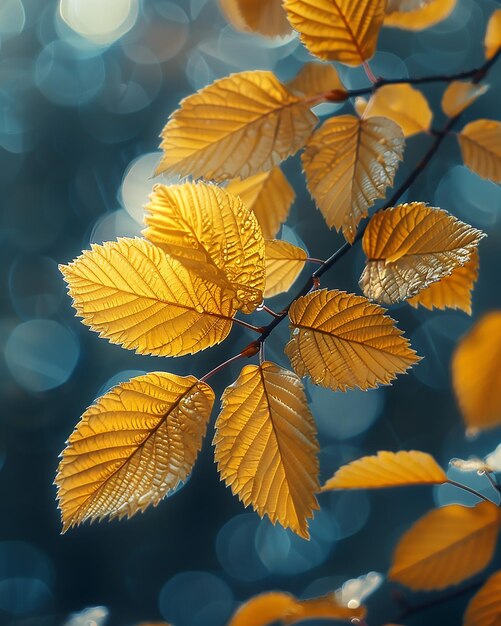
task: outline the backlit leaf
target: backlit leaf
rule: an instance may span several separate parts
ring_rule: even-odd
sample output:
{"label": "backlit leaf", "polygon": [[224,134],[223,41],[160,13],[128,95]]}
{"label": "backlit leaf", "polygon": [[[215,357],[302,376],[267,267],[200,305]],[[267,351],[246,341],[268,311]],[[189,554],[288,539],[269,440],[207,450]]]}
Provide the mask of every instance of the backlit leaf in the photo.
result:
{"label": "backlit leaf", "polygon": [[405,144],[402,132],[397,124],[386,118],[378,117],[362,120],[350,115],[332,117],[312,136],[303,155],[303,164],[309,190],[328,225],[342,231],[348,242],[353,242],[358,224],[362,218],[368,215],[368,209],[377,199],[385,196],[386,188],[392,185],[395,173],[402,156]]}
{"label": "backlit leaf", "polygon": [[85,412],[68,441],[60,462],[56,479],[59,503],[62,513],[63,531],[86,520],[129,516],[159,502],[170,490],[174,489],[190,474],[201,446],[214,401],[214,393],[208,385],[191,376],[183,377],[163,372],[156,372],[135,378],[110,390]]}
{"label": "backlit leaf", "polygon": [[417,133],[429,131],[432,120],[432,112],[425,96],[418,90],[407,84],[397,84],[393,85],[386,85],[376,90],[365,106],[358,98],[356,104],[358,114],[365,119],[376,116],[388,117],[400,126],[405,137],[411,136]]}
{"label": "backlit leaf", "polygon": [[294,79],[287,83],[287,88],[294,93],[310,98],[324,94],[331,94],[330,99],[334,99],[340,101],[347,98],[348,94],[334,66],[329,63],[309,62],[304,65]]}
{"label": "backlit leaf", "polygon": [[288,291],[299,275],[304,267],[307,258],[307,254],[304,250],[285,241],[275,240],[270,240],[265,242],[266,257],[266,278],[265,297],[272,297],[283,292]]}
{"label": "backlit leaf", "polygon": [[295,192],[278,166],[269,171],[260,173],[242,180],[233,180],[227,185],[226,190],[234,195],[239,196],[247,208],[252,210],[258,221],[265,239],[272,239],[278,232],[281,226],[286,220],[295,197]]}
{"label": "backlit leaf", "polygon": [[307,620],[323,620],[323,619],[356,623],[363,619],[366,614],[366,610],[364,606],[349,607],[339,603],[336,598],[335,593],[330,593],[324,596],[305,600],[297,601],[296,606],[282,619],[286,626]]}
{"label": "backlit leaf", "polygon": [[348,65],[354,66],[359,65],[372,57],[375,51],[379,32],[383,22],[386,0],[358,0],[354,2],[350,0],[284,0],[284,4],[289,20],[294,28],[299,32],[301,40],[311,53],[322,59],[339,61]]}
{"label": "backlit leaf", "polygon": [[400,373],[404,373],[419,359],[390,317],[384,315],[385,310],[363,297],[335,290],[329,291],[324,289],[315,291],[296,300],[290,308],[289,314],[292,330],[291,338],[285,350],[298,376],[311,376],[314,383],[337,390],[357,387],[366,389],[389,383]]}
{"label": "backlit leaf", "polygon": [[413,297],[408,299],[407,302],[416,308],[420,305],[425,307],[430,310],[434,308],[441,309],[450,308],[462,310],[471,315],[472,309],[471,304],[473,287],[478,277],[479,257],[478,252],[476,249],[472,254],[470,260],[463,266],[455,268],[451,274],[433,283]]}
{"label": "backlit leaf", "polygon": [[303,147],[317,122],[307,103],[288,91],[270,71],[247,71],[222,78],[183,100],[180,107],[170,118],[162,133],[162,147],[164,155],[156,173],[178,174],[184,176],[203,177],[208,179],[223,180],[240,177],[245,178],[270,169]]}
{"label": "backlit leaf", "polygon": [[501,181],[501,122],[492,120],[480,119],[470,123],[465,126],[458,136],[464,163],[470,169],[481,177],[500,183]]}
{"label": "backlit leaf", "polygon": [[282,4],[282,0],[219,0],[222,11],[230,23],[237,29],[243,31],[253,31],[270,37],[287,35],[292,30],[288,22]]}
{"label": "backlit leaf", "polygon": [[468,604],[464,617],[463,626],[501,626],[501,571],[498,571],[489,577],[478,592],[474,596]]}
{"label": "backlit leaf", "polygon": [[376,456],[366,456],[341,467],[332,478],[328,480],[321,490],[325,491],[339,489],[374,489],[412,485],[441,484],[447,481],[447,476],[431,455],[421,452],[412,450],[396,452],[379,451]]}
{"label": "backlit leaf", "polygon": [[450,505],[431,511],[415,523],[402,537],[395,551],[389,578],[399,582],[414,590],[440,590],[463,581],[485,568],[493,557],[500,524],[500,513],[498,508],[490,502],[482,502],[471,508],[458,505]]}
{"label": "backlit leaf", "polygon": [[235,307],[249,314],[262,302],[265,276],[264,240],[257,219],[239,198],[218,187],[204,183],[187,183],[173,186],[156,185],[147,206],[145,237],[185,265],[191,271],[227,290],[235,292]]}
{"label": "backlit leaf", "polygon": [[497,52],[501,46],[501,9],[498,9],[493,12],[489,20],[484,41],[486,59],[491,59]]}
{"label": "backlit leaf", "polygon": [[469,429],[475,430],[490,428],[501,424],[501,311],[493,311],[483,316],[459,342],[453,355],[452,364],[453,385],[465,422]]}
{"label": "backlit leaf", "polygon": [[448,117],[454,117],[459,114],[472,104],[477,98],[486,93],[488,89],[488,85],[481,85],[467,81],[452,81],[447,87],[443,95],[442,102],[442,109]]}
{"label": "backlit leaf", "polygon": [[318,475],[318,448],[315,423],[309,410],[302,383],[296,375],[270,362],[266,362],[259,366],[245,366],[235,383],[226,389],[222,397],[222,409],[216,423],[215,448],[215,457],[221,477],[247,507],[250,503],[260,516],[268,515],[273,524],[277,521],[305,538],[309,537],[307,519],[313,517],[313,510],[319,508],[314,494],[319,490]]}
{"label": "backlit leaf", "polygon": [[368,298],[381,302],[390,304],[412,297],[433,283],[450,274],[458,267],[468,263],[479,242],[485,235],[480,231],[462,222],[443,210],[427,206],[423,203],[415,202],[377,212],[370,221],[363,237],[363,248],[368,260],[360,280],[361,289]]}
{"label": "backlit leaf", "polygon": [[452,12],[456,6],[457,0],[426,0],[413,10],[409,10],[409,7],[417,4],[417,0],[389,0],[388,8],[393,12],[388,11],[384,23],[385,26],[401,28],[407,30],[422,30],[430,27],[446,19]]}
{"label": "backlit leaf", "polygon": [[163,356],[177,356],[193,353],[223,341],[230,332],[235,311],[232,302],[232,297],[215,285],[190,272],[183,264],[165,254],[161,249],[145,240],[122,238],[115,242],[107,242],[102,245],[93,245],[73,262],[60,268],[69,287],[69,293],[79,316],[83,318],[83,323],[110,341],[143,354],[153,354]]}

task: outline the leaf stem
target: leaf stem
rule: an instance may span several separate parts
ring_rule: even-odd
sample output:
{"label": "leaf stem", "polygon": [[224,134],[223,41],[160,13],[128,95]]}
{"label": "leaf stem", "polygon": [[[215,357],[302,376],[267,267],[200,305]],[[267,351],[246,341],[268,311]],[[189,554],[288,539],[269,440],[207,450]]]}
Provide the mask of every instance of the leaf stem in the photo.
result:
{"label": "leaf stem", "polygon": [[314,263],[315,264],[322,265],[326,262],[325,261],[317,258],[311,257],[307,257],[306,262]]}
{"label": "leaf stem", "polygon": [[282,315],[279,313],[277,313],[265,305],[262,305],[262,310],[266,312],[275,318],[278,318]]}
{"label": "leaf stem", "polygon": [[495,503],[491,500],[479,492],[474,489],[467,486],[461,483],[448,479],[447,483],[465,491],[485,501],[495,505]]}
{"label": "leaf stem", "polygon": [[234,323],[251,330],[259,334],[260,334],[264,331],[264,327],[258,327],[237,318],[232,318]]}
{"label": "leaf stem", "polygon": [[200,379],[201,382],[205,382],[219,372],[224,369],[232,363],[236,361],[245,356],[243,353],[239,353],[228,359],[207,373],[202,377]]}

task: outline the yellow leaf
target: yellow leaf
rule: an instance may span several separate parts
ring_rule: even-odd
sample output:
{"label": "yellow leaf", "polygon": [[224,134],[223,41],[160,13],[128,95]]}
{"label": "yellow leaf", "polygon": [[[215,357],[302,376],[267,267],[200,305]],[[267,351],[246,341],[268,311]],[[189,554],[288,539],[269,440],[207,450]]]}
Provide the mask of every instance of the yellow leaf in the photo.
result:
{"label": "yellow leaf", "polygon": [[500,524],[500,511],[494,504],[489,502],[483,502],[471,508],[458,505],[450,505],[429,512],[414,524],[402,537],[394,553],[392,566],[389,575],[390,579],[401,583],[413,590],[440,590],[463,581],[485,568],[493,556]]}
{"label": "yellow leaf", "polygon": [[325,619],[339,621],[345,621],[353,623],[359,623],[366,615],[366,610],[364,606],[359,606],[351,608],[343,605],[338,602],[334,593],[331,593],[321,597],[298,601],[295,606],[291,608],[289,612],[283,619],[284,624],[288,626],[306,620],[314,620]]}
{"label": "yellow leaf", "polygon": [[473,327],[466,336],[461,339],[457,346],[452,359],[452,368],[453,386],[466,424],[470,429],[475,430],[490,428],[501,424],[501,311],[493,311],[483,316]]}
{"label": "yellow leaf", "polygon": [[481,85],[466,81],[453,81],[448,86],[443,94],[442,103],[442,109],[448,117],[455,117],[472,104],[477,98],[486,93],[488,89],[488,85]]}
{"label": "yellow leaf", "polygon": [[434,308],[442,309],[449,308],[460,309],[471,315],[472,310],[471,305],[471,293],[478,276],[479,258],[478,251],[474,250],[469,261],[463,266],[455,268],[451,274],[432,284],[411,298],[406,301],[416,308],[420,305],[425,307],[430,310]]}
{"label": "yellow leaf", "polygon": [[366,118],[377,116],[387,117],[395,122],[400,126],[405,137],[411,136],[415,134],[428,131],[432,121],[432,112],[425,96],[418,90],[407,84],[396,84],[394,85],[386,85],[378,89],[372,96],[366,105],[357,99],[356,106],[357,111],[361,117]]}
{"label": "yellow leaf", "polygon": [[385,196],[386,188],[392,185],[395,173],[403,154],[405,142],[399,126],[389,119],[378,117],[362,120],[350,115],[332,117],[312,136],[303,155],[303,164],[309,190],[328,225],[342,231],[347,240],[352,243],[356,234],[357,225],[363,217],[368,216],[368,209],[377,199]]}
{"label": "yellow leaf", "polygon": [[[394,9],[392,13],[388,11],[384,22],[384,26],[395,27],[407,30],[422,30],[430,27],[446,19],[452,12],[456,6],[457,0],[426,0],[413,10],[406,9],[406,7],[413,6],[417,4],[416,0],[390,0],[389,7]],[[404,9],[398,9],[399,6]]]}
{"label": "yellow leaf", "polygon": [[289,611],[296,606],[297,602],[296,598],[288,593],[271,591],[257,595],[240,606],[231,619],[228,626],[266,626],[280,620]]}
{"label": "yellow leaf", "polygon": [[240,177],[245,178],[270,169],[302,148],[311,134],[318,120],[305,101],[290,93],[270,71],[249,71],[231,75],[219,80],[183,100],[180,107],[170,118],[162,133],[161,148],[165,151],[156,173],[179,174],[218,180],[223,180]]}
{"label": "yellow leaf", "polygon": [[291,32],[291,28],[287,20],[282,4],[282,0],[219,0],[221,8],[228,21],[238,30],[243,31],[253,31],[269,37],[284,36]]}
{"label": "yellow leaf", "polygon": [[313,516],[313,510],[319,508],[314,494],[319,490],[318,475],[318,447],[314,420],[309,410],[302,383],[296,375],[270,362],[266,362],[259,366],[245,366],[235,383],[226,389],[222,397],[222,409],[216,423],[215,448],[215,457],[221,477],[247,507],[250,503],[260,516],[267,515],[273,523],[278,522],[305,538],[309,537],[307,519]]}
{"label": "yellow leaf", "polygon": [[400,373],[404,373],[419,359],[390,317],[384,315],[385,310],[363,297],[335,290],[316,290],[296,300],[290,308],[289,314],[292,330],[291,340],[284,349],[299,377],[309,375],[314,383],[337,390],[357,387],[366,389],[389,383]]}
{"label": "yellow leaf", "polygon": [[443,210],[427,206],[419,201],[377,212],[370,221],[363,237],[363,248],[367,258],[366,266],[360,278],[360,285],[367,298],[390,304],[412,297],[433,283],[450,274],[458,267],[468,263],[479,242],[485,235],[480,231],[462,222]]}
{"label": "yellow leaf", "polygon": [[232,180],[226,187],[227,191],[234,195],[239,196],[247,208],[252,210],[258,221],[265,239],[272,239],[278,232],[282,224],[286,221],[291,206],[295,198],[295,192],[278,166],[267,172],[263,172],[242,180]]}
{"label": "yellow leaf", "polygon": [[480,119],[470,123],[465,126],[458,136],[464,163],[470,169],[481,177],[500,183],[501,181],[501,122],[492,120]]}
{"label": "yellow leaf", "polygon": [[492,13],[489,20],[484,41],[485,51],[485,55],[487,59],[491,59],[498,51],[501,46],[501,9],[498,9]]}
{"label": "yellow leaf", "polygon": [[498,571],[489,577],[478,592],[474,596],[468,604],[464,617],[463,626],[501,626],[501,571]]}
{"label": "yellow leaf", "polygon": [[375,52],[378,36],[384,19],[386,0],[322,0],[284,0],[284,4],[289,20],[294,28],[299,32],[301,40],[311,53],[322,59],[339,61],[347,65],[356,66],[371,58]]}
{"label": "yellow leaf", "polygon": [[107,242],[102,245],[93,245],[91,250],[86,251],[73,262],[60,268],[69,287],[69,293],[79,316],[83,318],[83,323],[111,342],[144,354],[153,354],[163,356],[177,356],[193,353],[222,342],[230,332],[234,311],[231,294],[227,295],[217,285],[209,283],[188,270],[183,264],[167,255],[158,247],[142,239],[121,238],[116,242]]}
{"label": "yellow leaf", "polygon": [[239,198],[218,187],[204,183],[188,183],[173,186],[156,185],[147,206],[145,237],[186,266],[189,270],[235,294],[235,307],[247,313],[251,312],[262,302],[265,277],[265,257],[264,240],[257,219]]}
{"label": "yellow leaf", "polygon": [[352,462],[340,468],[332,478],[328,480],[322,489],[324,491],[339,489],[374,489],[412,485],[441,484],[447,481],[447,477],[445,473],[432,456],[423,452],[412,450],[396,452],[379,451],[376,456],[367,456]]}
{"label": "yellow leaf", "polygon": [[304,267],[307,258],[307,254],[304,250],[285,241],[275,240],[270,240],[265,242],[266,258],[266,285],[264,293],[265,297],[272,297],[281,293],[288,291],[299,275]]}
{"label": "yellow leaf", "polygon": [[310,62],[304,65],[294,79],[287,83],[287,88],[295,94],[311,98],[325,94],[330,94],[329,100],[341,101],[347,98],[348,94],[334,66],[328,63]]}
{"label": "yellow leaf", "polygon": [[214,393],[208,385],[191,376],[183,377],[163,372],[156,372],[135,378],[112,389],[86,411],[68,441],[60,462],[56,479],[58,498],[63,520],[63,531],[86,520],[130,516],[152,505],[156,506],[163,497],[188,477],[201,447],[214,401]]}

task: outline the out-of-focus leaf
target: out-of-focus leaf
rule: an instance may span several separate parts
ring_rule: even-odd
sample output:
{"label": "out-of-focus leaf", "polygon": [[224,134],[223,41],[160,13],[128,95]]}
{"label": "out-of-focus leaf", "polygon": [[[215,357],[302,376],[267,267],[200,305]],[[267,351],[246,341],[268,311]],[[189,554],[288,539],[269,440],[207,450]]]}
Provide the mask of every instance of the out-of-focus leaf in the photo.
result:
{"label": "out-of-focus leaf", "polygon": [[431,511],[420,519],[402,537],[394,553],[389,578],[399,582],[414,590],[440,590],[463,581],[485,568],[493,557],[501,520],[499,508],[491,502],[482,502],[471,508],[458,505],[450,505]]}
{"label": "out-of-focus leaf", "polygon": [[228,21],[238,30],[243,31],[253,31],[269,37],[282,36],[286,35],[291,32],[291,27],[287,20],[282,4],[282,0],[219,0],[221,8]]}
{"label": "out-of-focus leaf", "polygon": [[484,41],[486,59],[491,59],[497,52],[501,46],[501,9],[498,9],[493,12],[489,20]]}
{"label": "out-of-focus leaf", "polygon": [[318,448],[315,423],[309,410],[302,383],[296,375],[270,362],[266,362],[259,366],[245,366],[235,383],[226,389],[222,397],[222,408],[216,423],[215,446],[215,457],[221,477],[247,507],[250,503],[260,516],[267,515],[273,523],[278,522],[305,538],[309,537],[307,520],[318,506],[315,494],[319,489],[318,476]]}
{"label": "out-of-focus leaf", "polygon": [[294,79],[290,81],[286,85],[291,92],[310,98],[324,94],[334,92],[331,98],[336,98],[339,100],[346,99],[348,95],[335,67],[329,63],[309,62],[304,65]]}
{"label": "out-of-focus leaf", "polygon": [[370,221],[363,237],[363,248],[368,260],[360,279],[361,288],[367,297],[376,301],[390,304],[412,297],[431,284],[452,273],[455,269],[468,263],[479,242],[485,235],[480,231],[462,222],[443,210],[427,206],[419,201],[377,212]]}
{"label": "out-of-focus leaf", "polygon": [[448,117],[453,117],[459,114],[472,104],[477,98],[486,93],[488,89],[488,85],[481,85],[468,81],[454,81],[449,84],[444,92],[442,100],[442,109]]}
{"label": "out-of-focus leaf", "polygon": [[463,626],[501,626],[501,571],[498,571],[489,577],[478,592],[474,596],[469,603],[464,615]]}
{"label": "out-of-focus leaf", "polygon": [[324,289],[315,291],[296,300],[289,309],[289,316],[292,330],[291,339],[284,349],[298,376],[310,376],[314,383],[337,390],[357,387],[366,389],[389,383],[400,373],[404,373],[419,359],[392,319],[384,314],[385,310],[369,301],[364,297],[335,290],[329,291]]}
{"label": "out-of-focus leaf", "polygon": [[494,311],[483,316],[459,342],[453,355],[452,366],[453,387],[467,427],[473,430],[481,430],[498,426],[501,422],[501,311]]}
{"label": "out-of-focus leaf", "polygon": [[447,481],[447,477],[445,473],[432,456],[423,452],[412,450],[396,452],[379,451],[376,456],[365,456],[342,467],[323,486],[322,491],[326,491],[338,489],[373,489],[413,485],[441,484]]}
{"label": "out-of-focus leaf", "polygon": [[307,103],[288,91],[270,71],[248,71],[229,76],[218,80],[182,101],[181,108],[174,112],[163,130],[161,148],[165,151],[156,173],[175,174],[219,180],[249,177],[272,168],[304,146],[318,120]]}
{"label": "out-of-focus leaf", "polygon": [[375,52],[378,36],[384,19],[386,0],[330,0],[284,0],[284,4],[290,23],[299,32],[302,43],[308,48],[311,53],[322,59],[339,61],[348,65],[356,66],[371,58]]}
{"label": "out-of-focus leaf", "polygon": [[307,258],[307,254],[304,250],[285,241],[275,240],[270,240],[265,242],[266,265],[266,272],[265,297],[272,297],[281,293],[288,291],[299,275],[304,267]]}
{"label": "out-of-focus leaf", "polygon": [[337,600],[335,594],[331,593],[321,597],[298,601],[286,616],[284,616],[283,621],[286,626],[307,620],[316,620],[324,619],[356,623],[365,617],[366,611],[365,606],[350,607],[340,604]]}
{"label": "out-of-focus leaf", "polygon": [[482,119],[478,119],[466,125],[458,136],[464,163],[470,169],[481,177],[500,183],[501,181],[501,122],[492,120]]}
{"label": "out-of-focus leaf", "polygon": [[190,474],[201,446],[214,401],[214,393],[208,385],[191,376],[183,377],[163,372],[156,372],[135,378],[112,389],[85,412],[68,441],[60,462],[56,479],[59,504],[62,513],[63,531],[86,520],[129,516],[156,504]]}
{"label": "out-of-focus leaf", "polygon": [[[426,0],[420,3],[420,6],[411,11],[407,8],[417,4],[416,0],[390,0],[388,7],[393,11],[390,13],[387,8],[387,14],[384,23],[385,26],[394,27],[407,30],[422,30],[430,27],[446,19],[452,12],[456,6],[457,0]],[[405,7],[402,9],[397,7]]]}
{"label": "out-of-focus leaf", "polygon": [[362,218],[368,215],[368,209],[377,199],[385,196],[386,188],[392,185],[395,173],[403,154],[405,142],[401,129],[394,121],[381,117],[376,117],[365,120],[361,120],[353,116],[346,115],[335,117],[325,122],[308,143],[303,156],[303,164],[309,190],[328,225],[342,231],[348,242],[353,242],[358,224]]}

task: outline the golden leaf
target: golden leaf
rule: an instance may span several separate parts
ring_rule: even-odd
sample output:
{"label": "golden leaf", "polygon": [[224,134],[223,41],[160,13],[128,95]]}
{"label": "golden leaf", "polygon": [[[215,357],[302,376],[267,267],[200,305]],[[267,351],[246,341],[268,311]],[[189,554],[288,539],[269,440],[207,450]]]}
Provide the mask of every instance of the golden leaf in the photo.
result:
{"label": "golden leaf", "polygon": [[275,240],[269,240],[265,242],[266,260],[266,284],[264,293],[265,297],[272,297],[281,293],[288,291],[299,275],[304,267],[307,258],[307,254],[304,250],[285,241]]}
{"label": "golden leaf", "polygon": [[392,184],[397,167],[402,158],[405,142],[399,126],[389,119],[378,117],[362,120],[350,115],[332,117],[312,136],[303,155],[303,164],[309,190],[328,225],[342,231],[347,240],[352,243],[356,234],[357,225],[363,217],[368,216],[368,209],[377,199],[385,196],[386,188]]}
{"label": "golden leaf", "polygon": [[467,81],[452,81],[447,87],[443,94],[442,103],[442,109],[448,117],[454,117],[458,115],[473,103],[477,98],[486,93],[488,89],[488,85],[481,85]]}
{"label": "golden leaf", "polygon": [[463,266],[455,268],[452,273],[419,292],[416,296],[408,299],[407,302],[416,308],[420,305],[425,307],[430,310],[434,308],[442,309],[449,308],[460,309],[471,315],[472,309],[471,304],[473,287],[478,277],[479,258],[478,251],[474,250],[469,261]]}
{"label": "golden leaf", "polygon": [[484,429],[493,427],[501,424],[501,311],[493,311],[483,316],[460,341],[457,346],[452,359],[452,374],[454,390],[466,424],[471,429]]}
{"label": "golden leaf", "polygon": [[378,36],[384,19],[386,0],[330,0],[284,0],[284,4],[289,20],[294,28],[299,32],[301,40],[311,53],[322,59],[339,61],[347,65],[356,66],[371,58],[375,52]]}
{"label": "golden leaf", "polygon": [[430,27],[446,19],[452,12],[456,6],[457,0],[427,0],[414,10],[405,10],[405,6],[411,6],[418,3],[413,0],[390,0],[389,7],[404,6],[404,9],[394,10],[385,17],[384,26],[395,27],[407,30],[422,30]]}
{"label": "golden leaf", "polygon": [[463,581],[477,573],[487,566],[493,556],[500,524],[500,512],[495,504],[488,502],[482,502],[471,509],[460,505],[449,505],[429,512],[419,520],[403,535],[394,553],[392,566],[388,575],[391,580],[397,581],[414,590],[440,590]]}
{"label": "golden leaf", "polygon": [[501,122],[492,120],[480,119],[470,123],[465,126],[458,136],[464,163],[470,169],[481,177],[500,183],[501,181]]}
{"label": "golden leaf", "polygon": [[156,185],[147,206],[145,237],[186,266],[189,270],[235,294],[235,307],[247,313],[251,312],[262,302],[265,278],[265,257],[264,240],[257,219],[239,198],[218,187],[204,183],[188,183],[173,186]]}
{"label": "golden leaf", "polygon": [[309,537],[307,519],[313,516],[313,510],[319,508],[314,494],[319,490],[318,475],[318,447],[314,420],[309,410],[302,383],[296,375],[270,362],[266,362],[259,366],[245,366],[235,383],[226,389],[222,397],[222,409],[216,423],[215,448],[215,457],[221,477],[247,507],[250,503],[260,516],[267,515],[273,523],[278,522],[305,538]]}
{"label": "golden leaf", "polygon": [[427,206],[419,201],[377,212],[370,221],[363,237],[363,248],[367,258],[366,266],[360,278],[360,286],[367,297],[377,301],[391,304],[412,297],[431,284],[452,273],[454,269],[468,263],[479,242],[485,235],[480,231],[460,221],[444,210]]}
{"label": "golden leaf", "polygon": [[387,117],[395,122],[400,126],[405,137],[411,136],[417,133],[429,131],[432,120],[432,112],[425,96],[418,90],[407,84],[396,84],[394,85],[386,85],[378,89],[372,96],[367,104],[358,98],[356,102],[356,109],[360,116],[366,119],[375,116]]}
{"label": "golden leaf", "polygon": [[269,37],[284,36],[291,32],[291,27],[287,20],[282,4],[282,0],[219,0],[220,5],[223,12],[228,21],[238,30],[243,31],[253,31]]}
{"label": "golden leaf", "polygon": [[357,623],[365,617],[367,612],[364,606],[359,606],[350,608],[338,602],[334,593],[330,593],[321,597],[298,601],[294,607],[282,618],[285,625],[288,626],[306,620],[316,620],[325,619],[339,621],[346,621],[352,623]]}
{"label": "golden leaf", "polygon": [[85,412],[68,441],[60,462],[56,479],[58,498],[63,520],[63,531],[86,520],[130,516],[152,505],[156,506],[169,491],[176,488],[190,473],[201,446],[214,401],[214,393],[208,385],[191,376],[183,377],[163,372],[156,372],[137,377],[110,390]]}
{"label": "golden leaf", "polygon": [[164,151],[164,155],[157,169],[156,174],[164,173],[223,180],[240,177],[245,178],[270,169],[304,146],[318,120],[305,101],[290,93],[270,71],[247,71],[223,78],[182,100],[180,109],[173,113],[163,131],[161,147]]}
{"label": "golden leaf", "polygon": [[468,604],[464,617],[463,626],[501,626],[501,570],[490,576],[480,589],[474,596]]}
{"label": "golden leaf", "polygon": [[298,95],[310,98],[335,92],[336,96],[333,93],[330,99],[346,99],[348,94],[334,66],[328,63],[310,62],[304,65],[294,79],[288,82],[286,86],[289,90]]}
{"label": "golden leaf", "polygon": [[385,315],[384,309],[369,302],[366,298],[336,290],[330,291],[324,289],[314,291],[294,302],[288,311],[293,334],[285,349],[294,369],[299,376],[310,376],[314,383],[337,390],[358,387],[365,390],[383,384],[388,384],[400,373],[404,373],[419,359],[391,318]]}
{"label": "golden leaf", "polygon": [[485,55],[487,59],[491,59],[497,53],[501,46],[501,9],[498,9],[492,13],[489,20],[484,41],[485,51]]}
{"label": "golden leaf", "polygon": [[374,489],[413,485],[441,484],[447,481],[447,477],[445,473],[432,456],[423,452],[412,450],[396,452],[379,451],[376,456],[366,456],[350,463],[340,468],[330,480],[323,486],[322,491],[327,491],[337,489]]}
{"label": "golden leaf", "polygon": [[282,224],[286,221],[291,206],[295,198],[295,192],[278,166],[267,172],[263,172],[242,180],[231,180],[226,188],[228,192],[240,197],[247,208],[252,210],[258,221],[265,239],[272,239],[278,232]]}
{"label": "golden leaf", "polygon": [[163,356],[177,356],[193,353],[222,342],[230,332],[235,311],[230,292],[229,296],[215,284],[209,283],[187,269],[183,264],[167,255],[158,247],[142,239],[121,238],[116,242],[107,242],[102,245],[93,245],[91,250],[86,251],[73,262],[60,268],[69,287],[69,293],[79,316],[83,318],[83,323],[111,342],[144,354],[153,354]]}

